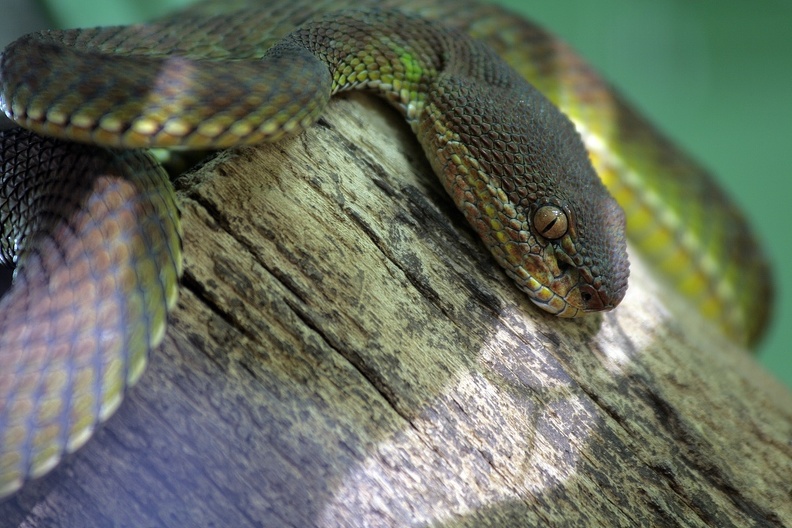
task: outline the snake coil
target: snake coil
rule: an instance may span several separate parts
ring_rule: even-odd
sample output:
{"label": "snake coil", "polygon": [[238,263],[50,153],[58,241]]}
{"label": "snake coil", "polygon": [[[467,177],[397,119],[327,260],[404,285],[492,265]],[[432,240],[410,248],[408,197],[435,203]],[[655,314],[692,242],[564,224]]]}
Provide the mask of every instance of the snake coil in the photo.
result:
{"label": "snake coil", "polygon": [[24,128],[0,134],[2,259],[17,266],[14,287],[0,300],[0,498],[54,467],[64,454],[78,448],[119,405],[125,389],[140,377],[150,352],[163,338],[167,312],[174,304],[182,264],[177,204],[164,171],[146,154],[128,149],[149,147],[218,148],[269,141],[303,130],[317,120],[333,93],[362,87],[380,94],[400,110],[416,134],[443,185],[497,261],[534,303],[553,314],[570,317],[615,307],[625,294],[628,272],[624,226],[632,240],[702,312],[738,340],[756,342],[766,323],[771,292],[768,266],[743,217],[706,172],[655,131],[565,45],[532,24],[493,6],[446,0],[274,0],[209,0],[148,25],[48,32],[27,36],[8,46],[0,58],[0,109]]}

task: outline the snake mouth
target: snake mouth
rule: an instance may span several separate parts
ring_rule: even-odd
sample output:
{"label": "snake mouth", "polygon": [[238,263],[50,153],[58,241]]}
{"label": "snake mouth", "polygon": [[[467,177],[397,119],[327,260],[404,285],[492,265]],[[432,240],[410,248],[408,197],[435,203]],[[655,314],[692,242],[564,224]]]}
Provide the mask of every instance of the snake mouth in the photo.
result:
{"label": "snake mouth", "polygon": [[549,287],[543,286],[539,292],[531,292],[530,298],[533,303],[544,310],[558,317],[569,318],[579,317],[592,312],[610,311],[618,304],[610,301],[604,292],[598,291],[590,284],[575,284],[563,294],[555,292]]}
{"label": "snake mouth", "polygon": [[540,292],[532,292],[530,298],[533,303],[544,310],[558,317],[571,318],[582,316],[587,313],[610,310],[614,305],[607,303],[589,284],[578,284],[569,289],[565,293],[553,291],[550,287],[542,287]]}
{"label": "snake mouth", "polygon": [[581,266],[582,259],[578,262],[561,249],[549,247],[543,260],[548,272],[519,285],[529,296],[533,303],[544,310],[558,317],[571,318],[582,316],[588,313],[612,310],[621,299],[612,297],[602,283],[602,279],[593,275],[588,267]]}
{"label": "snake mouth", "polygon": [[597,266],[588,266],[588,259],[575,251],[574,245],[566,245],[562,244],[547,252],[546,261],[551,269],[555,271],[554,276],[547,285],[561,300],[566,305],[564,309],[554,313],[561,317],[575,317],[589,313],[613,310],[619,303],[622,296],[612,296],[603,283],[603,279],[599,274]]}

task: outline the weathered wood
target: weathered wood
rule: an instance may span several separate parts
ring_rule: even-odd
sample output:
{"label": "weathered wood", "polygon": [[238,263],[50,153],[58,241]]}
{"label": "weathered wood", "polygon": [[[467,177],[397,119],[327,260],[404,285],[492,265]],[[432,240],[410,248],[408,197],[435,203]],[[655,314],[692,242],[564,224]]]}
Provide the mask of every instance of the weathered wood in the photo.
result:
{"label": "weathered wood", "polygon": [[634,255],[628,297],[616,311],[579,320],[560,320],[535,309],[495,265],[434,178],[413,137],[397,115],[378,102],[359,95],[334,101],[327,118],[307,133],[275,145],[226,153],[178,181],[184,216],[186,268],[181,297],[165,343],[118,412],[88,445],[53,472],[0,506],[0,518],[9,526],[624,526],[781,526],[792,521],[792,395],[759,368],[754,360],[687,311],[685,303],[667,295]]}

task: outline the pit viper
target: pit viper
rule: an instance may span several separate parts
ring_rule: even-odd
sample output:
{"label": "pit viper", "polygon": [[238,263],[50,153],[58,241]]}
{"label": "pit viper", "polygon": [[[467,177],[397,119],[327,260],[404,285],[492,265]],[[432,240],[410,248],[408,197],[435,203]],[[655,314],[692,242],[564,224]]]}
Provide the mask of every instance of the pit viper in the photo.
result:
{"label": "pit viper", "polygon": [[769,265],[741,213],[701,167],[653,128],[566,45],[533,24],[495,6],[448,0],[209,0],[147,25],[44,32],[23,37],[5,49],[0,60],[0,109],[21,127],[0,135],[2,261],[16,266],[14,283],[0,303],[0,497],[53,468],[65,453],[77,450],[119,405],[125,390],[141,376],[150,352],[163,338],[168,310],[174,306],[181,267],[179,211],[166,173],[142,148],[214,149],[270,141],[299,132],[317,121],[332,94],[362,87],[382,96],[404,115],[447,191],[504,271],[540,308],[567,318],[615,307],[625,294],[628,275],[625,230],[635,246],[706,316],[733,338],[749,344],[759,339],[768,318],[771,290]]}

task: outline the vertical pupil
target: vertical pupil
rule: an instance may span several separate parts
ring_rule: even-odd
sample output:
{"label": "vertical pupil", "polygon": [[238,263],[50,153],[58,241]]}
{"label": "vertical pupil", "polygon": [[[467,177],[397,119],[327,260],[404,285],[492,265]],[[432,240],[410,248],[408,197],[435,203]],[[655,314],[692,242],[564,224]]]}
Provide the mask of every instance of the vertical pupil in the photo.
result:
{"label": "vertical pupil", "polygon": [[557,222],[557,218],[554,217],[551,222],[546,225],[546,227],[541,232],[546,234],[546,233],[551,230],[551,229],[555,224]]}

